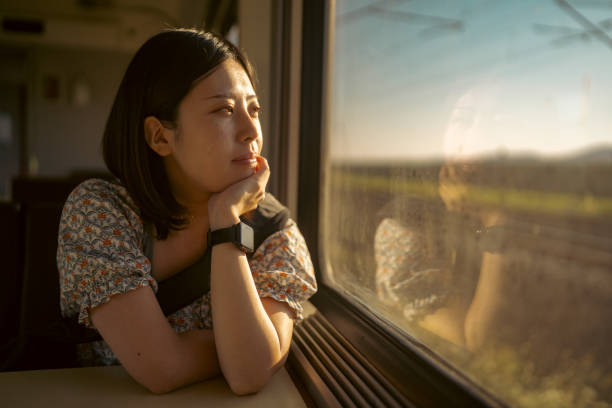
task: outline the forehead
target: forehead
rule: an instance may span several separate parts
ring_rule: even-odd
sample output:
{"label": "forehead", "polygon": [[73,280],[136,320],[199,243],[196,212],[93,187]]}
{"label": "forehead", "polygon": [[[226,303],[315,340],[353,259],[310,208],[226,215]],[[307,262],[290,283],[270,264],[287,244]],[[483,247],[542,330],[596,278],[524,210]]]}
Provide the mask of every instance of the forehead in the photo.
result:
{"label": "forehead", "polygon": [[243,67],[235,59],[230,59],[225,61],[215,68],[212,72],[197,83],[190,93],[197,98],[205,98],[220,95],[224,95],[243,96],[254,95],[255,93],[250,80]]}

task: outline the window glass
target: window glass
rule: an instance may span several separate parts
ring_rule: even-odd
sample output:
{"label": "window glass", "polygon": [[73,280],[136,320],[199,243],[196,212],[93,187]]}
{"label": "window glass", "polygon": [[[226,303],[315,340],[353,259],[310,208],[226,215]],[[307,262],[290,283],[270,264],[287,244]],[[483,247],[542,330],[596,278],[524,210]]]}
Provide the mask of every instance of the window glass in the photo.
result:
{"label": "window glass", "polygon": [[612,3],[605,1],[526,0],[378,1],[337,0],[332,21],[331,51],[324,173],[322,235],[326,282],[381,316],[506,403],[522,407],[608,407],[612,398],[612,197]]}

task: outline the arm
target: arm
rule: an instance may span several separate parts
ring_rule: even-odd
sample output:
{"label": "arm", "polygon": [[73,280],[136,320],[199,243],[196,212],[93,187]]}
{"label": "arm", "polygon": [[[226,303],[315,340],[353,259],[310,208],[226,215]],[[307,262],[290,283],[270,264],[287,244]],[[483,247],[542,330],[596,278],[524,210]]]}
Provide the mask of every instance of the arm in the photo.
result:
{"label": "arm", "polygon": [[477,350],[484,345],[491,332],[500,303],[501,299],[500,295],[504,293],[502,286],[502,270],[504,261],[503,255],[495,253],[484,253],[482,259],[480,274],[474,297],[467,313],[464,324],[466,345],[468,349],[473,351]]}
{"label": "arm", "polygon": [[285,361],[289,348],[293,329],[292,310],[288,305],[269,298],[260,299],[245,255],[231,243],[216,245],[212,252],[211,285],[211,301],[215,340],[221,369],[234,393],[241,395],[259,391],[267,382],[270,377]]}
{"label": "arm", "polygon": [[[138,250],[138,237],[135,230],[140,225],[136,215],[122,208],[113,208],[98,193],[110,193],[97,183],[91,183],[72,196],[67,205],[59,238],[58,264],[62,279],[66,283],[65,296],[79,297],[82,292],[89,293],[84,303],[91,324],[97,328],[132,377],[155,393],[165,392],[198,381],[218,375],[219,371],[213,332],[209,330],[197,330],[176,334],[163,315],[152,290],[152,282],[145,265],[147,261]],[[293,322],[268,305],[276,303],[265,299],[262,304],[270,315],[270,319],[279,330]],[[280,344],[285,356],[292,331],[283,331],[289,335],[280,336]],[[106,234],[108,225],[116,225],[120,234]],[[126,282],[137,282],[139,288],[125,291]],[[107,268],[116,269],[117,273],[106,273]],[[110,258],[118,260],[111,265],[107,262]],[[88,251],[89,247],[98,249],[93,254]],[[136,228],[119,228],[128,224]],[[78,281],[78,286],[71,284],[72,280]],[[104,245],[95,247],[102,240]]]}
{"label": "arm", "polygon": [[[293,325],[291,308],[285,304],[271,299],[260,299],[245,254],[229,242],[213,246],[211,265],[211,302],[215,341],[220,368],[234,393],[241,395],[256,392],[263,387],[270,377],[283,363],[286,358],[291,338]],[[234,185],[211,198],[209,202],[210,226],[213,230],[229,226],[238,222],[240,215],[255,208],[264,195],[265,185],[269,176],[269,170],[265,159],[260,158],[261,169],[254,175]]]}
{"label": "arm", "polygon": [[153,291],[156,284],[150,273],[149,262],[140,249],[139,242],[143,232],[139,217],[126,200],[116,199],[123,195],[122,190],[112,184],[98,180],[90,180],[83,183],[72,192],[65,205],[60,224],[58,240],[58,270],[60,277],[61,295],[64,306],[79,314],[82,324],[96,327],[129,373],[139,382],[155,393],[167,391],[206,378],[213,377],[219,373],[213,334],[206,330],[177,334],[169,324],[162,312]]}
{"label": "arm", "polygon": [[[214,336],[212,330],[198,330],[176,333],[163,314],[150,287],[145,287],[112,297],[111,301],[91,310],[92,322],[109,345],[128,373],[137,381],[154,393],[165,393],[180,387],[217,376],[220,372]],[[237,393],[255,391],[263,386],[271,375],[283,365],[287,357],[291,340],[293,326],[292,311],[286,304],[269,298],[263,298],[259,303],[273,327],[271,336],[275,358],[273,364],[268,363],[268,369],[260,372],[244,373],[246,378],[256,378],[261,380],[255,390],[243,390],[238,386],[232,389]],[[236,340],[245,339],[244,334],[236,336]],[[262,353],[261,357],[270,355]],[[243,368],[237,365],[238,371]]]}
{"label": "arm", "polygon": [[219,369],[212,330],[197,330],[184,332],[179,334],[170,326],[159,305],[151,287],[143,287],[112,297],[110,302],[91,309],[90,315],[93,323],[104,339],[109,345],[128,373],[137,381],[155,393],[164,393],[180,387],[218,375]]}
{"label": "arm", "polygon": [[293,312],[289,306],[284,302],[280,302],[270,298],[261,298],[262,305],[275,328],[279,340],[281,359],[273,368],[271,374],[275,372],[284,365],[287,358],[291,343],[294,321],[292,317],[293,316]]}

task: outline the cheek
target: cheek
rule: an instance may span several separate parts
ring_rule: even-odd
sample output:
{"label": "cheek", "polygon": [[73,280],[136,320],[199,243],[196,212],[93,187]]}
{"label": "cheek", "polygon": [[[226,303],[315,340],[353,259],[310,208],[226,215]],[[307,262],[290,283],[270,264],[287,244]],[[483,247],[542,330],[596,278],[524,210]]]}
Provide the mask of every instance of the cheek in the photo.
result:
{"label": "cheek", "polygon": [[225,141],[223,136],[224,130],[222,126],[214,123],[206,123],[205,125],[195,126],[192,130],[191,136],[189,142],[185,144],[184,148],[189,149],[189,153],[196,156],[200,155],[213,156],[223,151]]}

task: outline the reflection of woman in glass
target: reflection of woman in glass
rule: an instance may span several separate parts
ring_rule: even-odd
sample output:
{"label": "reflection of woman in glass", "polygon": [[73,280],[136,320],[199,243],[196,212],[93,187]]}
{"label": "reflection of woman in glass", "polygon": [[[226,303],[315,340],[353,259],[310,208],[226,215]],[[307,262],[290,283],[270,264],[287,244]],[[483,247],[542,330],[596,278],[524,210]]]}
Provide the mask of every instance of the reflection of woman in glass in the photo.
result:
{"label": "reflection of woman in glass", "polygon": [[503,216],[497,211],[480,207],[474,202],[470,188],[482,174],[482,170],[477,163],[471,160],[460,158],[448,161],[442,166],[439,176],[439,193],[449,213],[465,221],[465,228],[454,231],[455,250],[460,253],[460,257],[464,262],[456,262],[453,266],[454,275],[465,275],[464,286],[455,292],[456,296],[454,307],[455,314],[452,321],[439,322],[432,315],[423,324],[436,332],[436,323],[455,324],[461,332],[466,347],[473,349],[482,346],[492,318],[495,313],[495,304],[502,288],[498,288],[499,278],[500,254],[483,250],[486,246],[493,247],[495,242],[484,242],[498,239],[490,234],[485,236],[483,233],[487,228],[503,222]]}
{"label": "reflection of woman in glass", "polygon": [[[484,213],[469,202],[469,187],[479,175],[477,162],[470,155],[475,143],[474,129],[478,122],[472,99],[474,95],[467,93],[457,102],[451,115],[445,138],[445,147],[446,160],[439,170],[437,188],[440,200],[418,197],[397,199],[383,210],[383,219],[377,229],[375,239],[375,251],[377,266],[376,279],[378,296],[383,302],[400,311],[405,318],[456,344],[474,344],[479,332],[473,322],[482,318],[482,313],[472,312],[471,303],[477,283],[481,258],[474,234],[485,223],[496,222],[494,213]],[[468,310],[472,313],[472,320],[466,325]]]}
{"label": "reflection of woman in glass", "polygon": [[439,178],[439,194],[449,211],[473,219],[473,231],[467,231],[461,238],[469,247],[462,250],[473,260],[468,264],[455,266],[458,273],[474,274],[473,285],[469,292],[462,293],[465,316],[463,326],[465,345],[472,350],[483,346],[490,332],[503,292],[501,275],[502,256],[496,248],[500,234],[486,234],[492,227],[504,224],[506,216],[496,206],[484,206],[477,202],[474,192],[471,188],[479,183],[479,178],[486,176],[485,170],[478,161],[492,153],[491,148],[500,142],[482,131],[483,122],[491,119],[492,112],[487,111],[491,104],[496,105],[496,86],[471,89],[458,100],[451,115],[445,138],[446,163],[441,168]]}
{"label": "reflection of woman in glass", "polygon": [[[99,332],[103,340],[81,345],[80,358],[84,365],[121,363],[133,378],[155,392],[166,392],[222,373],[234,392],[242,394],[258,391],[287,358],[295,318],[301,318],[301,303],[317,289],[312,267],[304,241],[295,223],[285,215],[287,210],[264,190],[270,173],[266,160],[260,156],[263,141],[259,121],[259,107],[249,63],[236,47],[213,34],[187,30],[170,30],[152,37],[137,52],[125,73],[107,123],[103,142],[105,161],[117,181],[87,180],[70,194],[61,217],[57,254],[63,315]],[[205,289],[186,301],[182,296],[187,287],[167,293],[178,298],[169,313],[162,309],[161,288],[175,277],[194,272]],[[254,245],[261,232],[261,245]]]}

